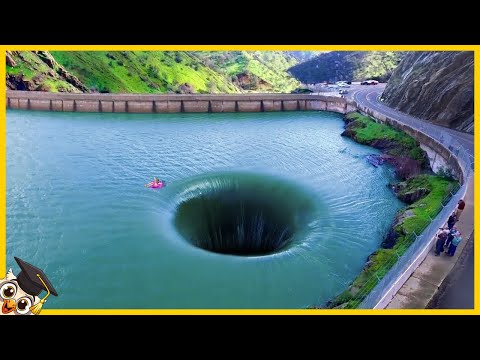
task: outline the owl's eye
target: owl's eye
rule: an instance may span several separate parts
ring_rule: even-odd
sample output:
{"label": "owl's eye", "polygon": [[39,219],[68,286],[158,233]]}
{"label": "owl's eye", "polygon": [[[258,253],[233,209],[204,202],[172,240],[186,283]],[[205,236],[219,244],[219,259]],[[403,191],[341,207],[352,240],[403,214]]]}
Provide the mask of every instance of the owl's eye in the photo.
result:
{"label": "owl's eye", "polygon": [[16,311],[20,314],[26,314],[28,311],[29,313],[30,308],[32,305],[31,300],[27,297],[23,297],[18,300],[16,306]]}
{"label": "owl's eye", "polygon": [[14,283],[8,282],[4,284],[3,284],[1,288],[0,289],[0,294],[3,299],[9,299],[13,298],[16,294],[17,290],[17,286]]}

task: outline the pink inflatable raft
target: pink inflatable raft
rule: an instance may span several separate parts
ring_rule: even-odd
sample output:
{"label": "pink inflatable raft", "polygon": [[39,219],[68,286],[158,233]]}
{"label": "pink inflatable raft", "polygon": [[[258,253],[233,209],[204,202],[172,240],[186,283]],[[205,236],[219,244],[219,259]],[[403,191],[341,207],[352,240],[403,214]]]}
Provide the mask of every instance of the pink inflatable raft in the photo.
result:
{"label": "pink inflatable raft", "polygon": [[145,185],[146,187],[153,188],[162,188],[166,186],[166,185],[164,181],[161,181],[157,183],[151,182],[149,184]]}

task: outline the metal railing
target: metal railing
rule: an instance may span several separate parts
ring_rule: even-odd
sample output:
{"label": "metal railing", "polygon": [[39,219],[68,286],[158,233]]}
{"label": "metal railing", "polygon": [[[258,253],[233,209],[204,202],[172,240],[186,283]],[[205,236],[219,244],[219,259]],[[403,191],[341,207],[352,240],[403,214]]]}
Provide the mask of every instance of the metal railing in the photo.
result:
{"label": "metal railing", "polygon": [[407,124],[429,136],[436,140],[449,149],[451,153],[457,157],[460,162],[462,167],[464,170],[465,179],[469,177],[471,171],[473,171],[474,165],[474,161],[473,155],[469,152],[451,135],[446,132],[440,127],[422,121],[418,121],[414,124]]}
{"label": "metal railing", "polygon": [[431,248],[432,242],[441,227],[444,227],[448,218],[455,210],[458,201],[463,195],[467,184],[452,190],[437,209],[432,215],[430,220],[423,224],[423,229],[420,234],[413,232],[407,236],[397,249],[392,250],[392,254],[376,272],[372,273],[370,277],[350,302],[350,307],[357,308],[375,308],[385,295],[395,284],[402,275],[414,264],[416,259],[426,250]]}
{"label": "metal railing", "polygon": [[[449,149],[451,153],[457,157],[464,171],[465,178],[469,177],[474,168],[473,148],[470,152],[462,145],[450,134],[442,127],[414,117],[412,116],[405,116],[400,123],[405,124],[427,135],[436,140]],[[387,108],[387,113],[392,111],[392,109]],[[386,107],[385,105],[381,104],[381,107]],[[365,106],[357,106],[361,108]],[[409,115],[407,114],[401,113],[404,115]]]}
{"label": "metal railing", "polygon": [[[370,274],[368,279],[348,302],[346,308],[376,308],[395,286],[404,275],[409,276],[421,262],[431,248],[438,232],[439,228],[444,227],[449,216],[455,211],[458,201],[465,196],[468,180],[473,175],[474,163],[473,155],[464,148],[455,138],[438,127],[416,119],[408,120],[397,123],[408,125],[413,128],[436,140],[448,149],[457,159],[462,169],[464,177],[463,184],[455,188],[444,198],[439,206],[424,224],[418,234],[414,232],[405,237],[401,244],[395,250],[391,249],[392,253],[378,269]],[[358,106],[361,110],[364,106]]]}

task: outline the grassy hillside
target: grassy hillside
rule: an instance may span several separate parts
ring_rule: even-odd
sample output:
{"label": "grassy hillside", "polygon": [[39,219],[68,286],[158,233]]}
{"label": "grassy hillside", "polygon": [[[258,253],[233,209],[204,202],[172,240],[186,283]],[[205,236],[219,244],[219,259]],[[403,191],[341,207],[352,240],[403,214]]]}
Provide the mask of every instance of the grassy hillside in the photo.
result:
{"label": "grassy hillside", "polygon": [[330,81],[330,82],[343,80],[348,81],[360,81],[368,79],[375,79],[383,82],[387,80],[404,55],[402,52],[382,51],[359,51],[355,52],[349,51],[335,51],[324,53],[310,60],[297,65],[288,70],[299,80],[305,83],[317,83],[325,81]]}
{"label": "grassy hillside", "polygon": [[286,52],[276,51],[233,51],[221,52],[149,51],[72,51],[32,52],[27,51],[10,54],[11,66],[7,66],[7,85],[9,89],[78,92],[141,93],[219,93],[260,92],[290,92],[301,84],[286,71],[299,62]]}
{"label": "grassy hillside", "polygon": [[187,83],[196,92],[224,92],[231,93],[238,92],[237,88],[224,77],[207,67],[200,64],[190,55],[184,52],[154,51],[138,51],[108,52],[100,51],[96,52],[51,52],[55,59],[66,68],[77,76],[90,88],[101,92],[122,93],[143,93],[174,92],[178,90],[180,85]]}
{"label": "grassy hillside", "polygon": [[285,52],[277,51],[232,51],[230,52],[196,52],[192,53],[203,63],[218,72],[226,76],[235,84],[239,87],[245,90],[253,90],[281,92],[290,92],[301,84],[286,72],[289,68],[297,64],[297,60]]}
{"label": "grassy hillside", "polygon": [[353,112],[346,115],[347,121],[351,120],[355,122],[354,132],[355,132],[354,140],[362,144],[369,145],[378,140],[388,141],[391,143],[385,151],[385,153],[396,156],[405,156],[426,164],[425,152],[420,148],[420,144],[415,139],[403,132],[375,121],[368,117],[356,112]]}
{"label": "grassy hillside", "polygon": [[43,55],[44,52],[34,52],[27,51],[23,52],[7,52],[7,64],[6,68],[7,76],[7,87],[12,89],[25,90],[75,92],[82,92],[86,90],[79,81],[72,76],[57,63],[49,61]]}

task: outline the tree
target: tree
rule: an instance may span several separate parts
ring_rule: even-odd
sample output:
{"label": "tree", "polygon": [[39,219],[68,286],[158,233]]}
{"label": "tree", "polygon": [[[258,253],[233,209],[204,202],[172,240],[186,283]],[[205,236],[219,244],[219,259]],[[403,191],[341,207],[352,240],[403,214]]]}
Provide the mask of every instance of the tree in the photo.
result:
{"label": "tree", "polygon": [[147,73],[149,77],[157,78],[159,77],[158,74],[159,70],[156,66],[151,64],[152,65],[149,65],[147,69]]}

